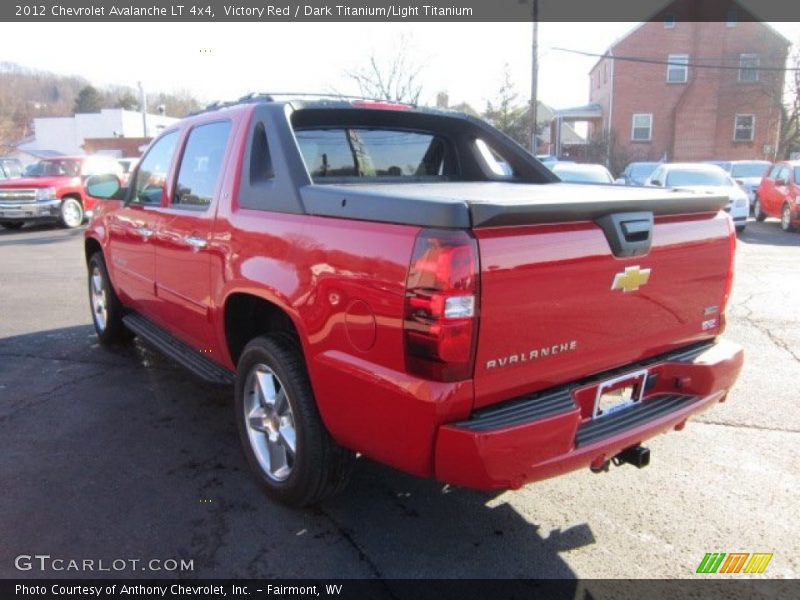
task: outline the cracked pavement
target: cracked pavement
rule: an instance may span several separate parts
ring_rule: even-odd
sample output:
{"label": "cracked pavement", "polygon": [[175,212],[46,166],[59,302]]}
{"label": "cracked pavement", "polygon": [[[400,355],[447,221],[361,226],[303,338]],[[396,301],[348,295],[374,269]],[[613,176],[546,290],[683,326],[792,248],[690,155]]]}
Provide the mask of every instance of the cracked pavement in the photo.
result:
{"label": "cracked pavement", "polygon": [[[229,389],[209,387],[140,343],[110,351],[98,347],[90,324],[82,250],[82,232],[36,227],[0,234],[0,487],[0,577],[82,576],[78,573],[16,572],[12,559],[19,554],[45,553],[61,558],[183,558],[195,561],[188,577],[495,578],[692,577],[705,552],[774,552],[768,577],[800,577],[800,518],[796,500],[800,482],[800,415],[797,386],[800,376],[800,275],[800,234],[783,234],[774,220],[749,224],[739,243],[735,287],[728,313],[727,338],[746,347],[744,373],[728,401],[690,422],[686,429],[651,441],[652,465],[640,471],[626,465],[597,476],[586,470],[500,494],[477,493],[411,477],[361,459],[350,487],[340,496],[312,510],[291,510],[269,502],[251,480],[239,448]],[[125,571],[111,575],[159,577],[170,573]],[[393,597],[391,581],[379,588]]]}

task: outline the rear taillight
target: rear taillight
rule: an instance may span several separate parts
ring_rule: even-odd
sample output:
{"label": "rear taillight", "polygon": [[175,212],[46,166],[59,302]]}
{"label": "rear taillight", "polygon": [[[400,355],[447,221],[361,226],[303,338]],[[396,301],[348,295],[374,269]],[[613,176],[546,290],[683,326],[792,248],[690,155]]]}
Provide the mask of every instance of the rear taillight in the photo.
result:
{"label": "rear taillight", "polygon": [[476,240],[464,231],[437,230],[429,229],[420,232],[417,237],[407,279],[404,322],[404,335],[406,364],[408,372],[439,381],[454,381],[472,377],[477,331],[478,297],[478,254]]}
{"label": "rear taillight", "polygon": [[737,239],[734,222],[730,218],[727,219],[729,227],[729,248],[730,256],[727,277],[725,283],[724,292],[719,313],[719,331],[720,335],[724,331],[726,323],[725,318],[725,311],[732,292],[735,267],[735,258]]}

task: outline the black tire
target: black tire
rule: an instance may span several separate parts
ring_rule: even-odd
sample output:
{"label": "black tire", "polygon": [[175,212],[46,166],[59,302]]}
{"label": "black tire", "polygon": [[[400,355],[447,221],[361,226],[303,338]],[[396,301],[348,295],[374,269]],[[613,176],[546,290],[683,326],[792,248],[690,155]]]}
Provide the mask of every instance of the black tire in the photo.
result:
{"label": "black tire", "polygon": [[754,217],[758,222],[762,222],[766,219],[767,215],[762,211],[760,200],[757,195],[754,202],[753,213]]}
{"label": "black tire", "polygon": [[83,208],[79,200],[73,197],[65,197],[61,203],[59,211],[59,223],[63,228],[73,229],[78,227],[83,223],[84,217],[84,213]]}
{"label": "black tire", "polygon": [[781,215],[781,229],[786,232],[794,231],[794,227],[791,221],[791,209],[789,204],[784,204],[782,208]]}
{"label": "black tire", "polygon": [[[132,338],[132,334],[123,324],[124,309],[111,284],[103,256],[101,252],[97,252],[91,256],[88,265],[88,279],[89,301],[92,316],[92,320],[99,342],[104,345],[111,345],[128,341]],[[105,309],[104,318],[99,314],[98,304],[101,300],[101,291]]]}
{"label": "black tire", "polygon": [[[321,420],[313,394],[300,348],[291,338],[285,336],[255,337],[244,349],[238,363],[235,390],[235,407],[237,423],[245,455],[255,477],[262,488],[270,497],[286,505],[300,507],[314,504],[339,492],[346,486],[353,468],[354,455],[333,441]],[[264,402],[265,397],[259,393],[258,380],[268,377],[272,387],[272,403]],[[282,432],[285,425],[294,438],[294,450],[290,452]],[[269,417],[266,412],[268,404],[273,407]],[[258,416],[252,416],[259,410]]]}
{"label": "black tire", "polygon": [[22,228],[25,222],[19,221],[14,221],[12,222],[8,221],[4,221],[0,222],[0,226],[6,229],[13,230],[17,230]]}

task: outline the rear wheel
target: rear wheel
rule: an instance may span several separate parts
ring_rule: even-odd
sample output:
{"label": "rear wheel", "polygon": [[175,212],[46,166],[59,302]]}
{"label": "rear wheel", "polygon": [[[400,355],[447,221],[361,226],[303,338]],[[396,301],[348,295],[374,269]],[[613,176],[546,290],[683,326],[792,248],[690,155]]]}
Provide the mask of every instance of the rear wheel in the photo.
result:
{"label": "rear wheel", "polygon": [[82,205],[76,198],[70,197],[65,197],[61,203],[59,217],[59,221],[62,226],[68,228],[75,228],[80,226],[83,222],[84,214]]}
{"label": "rear wheel", "polygon": [[299,347],[287,337],[257,337],[246,346],[239,361],[235,392],[235,406],[237,423],[245,454],[255,476],[266,493],[274,499],[291,506],[303,506],[315,503],[340,491],[348,481],[353,461],[352,453],[337,445],[330,436],[321,421]]}
{"label": "rear wheel", "polygon": [[17,230],[23,227],[24,223],[20,221],[14,222],[4,221],[0,222],[0,226],[6,229],[13,230]]}
{"label": "rear wheel", "polygon": [[757,221],[762,222],[765,220],[767,215],[763,212],[760,199],[757,196],[755,199],[753,211],[754,217]]}
{"label": "rear wheel", "polygon": [[107,345],[127,341],[132,337],[130,332],[125,327],[122,321],[124,310],[110,282],[103,256],[99,251],[91,256],[88,266],[89,275],[88,279],[89,297],[93,323],[100,344]]}
{"label": "rear wheel", "polygon": [[789,232],[794,230],[791,220],[791,210],[788,203],[783,206],[781,214],[781,227],[783,231]]}

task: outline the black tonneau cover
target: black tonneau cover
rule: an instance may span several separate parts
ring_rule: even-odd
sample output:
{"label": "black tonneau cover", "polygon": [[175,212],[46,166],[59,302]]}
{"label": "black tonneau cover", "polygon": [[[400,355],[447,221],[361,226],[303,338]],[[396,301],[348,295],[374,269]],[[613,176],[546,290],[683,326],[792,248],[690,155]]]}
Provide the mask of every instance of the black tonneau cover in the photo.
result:
{"label": "black tonneau cover", "polygon": [[562,222],[591,221],[611,213],[649,211],[656,215],[665,215],[710,212],[715,213],[727,205],[728,197],[651,188],[560,183],[526,184],[499,182],[442,182],[436,183],[310,185],[300,189],[306,213],[315,215],[423,226],[455,228],[473,228]]}

